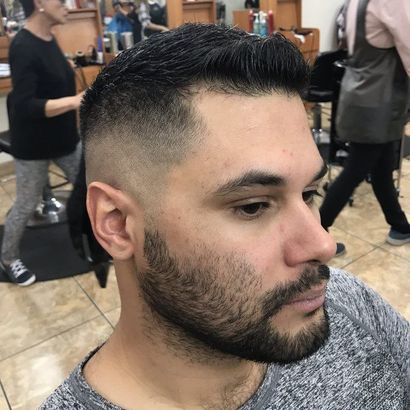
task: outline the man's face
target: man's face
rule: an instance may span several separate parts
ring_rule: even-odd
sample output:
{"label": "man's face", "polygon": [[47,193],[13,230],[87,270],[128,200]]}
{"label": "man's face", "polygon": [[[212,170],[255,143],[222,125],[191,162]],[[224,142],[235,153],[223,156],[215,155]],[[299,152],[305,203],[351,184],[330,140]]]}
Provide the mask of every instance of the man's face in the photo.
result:
{"label": "man's face", "polygon": [[257,97],[231,96],[203,92],[194,103],[206,126],[203,142],[197,145],[184,162],[172,169],[167,178],[166,187],[157,211],[146,227],[144,254],[146,268],[139,275],[145,301],[167,325],[183,331],[190,343],[197,341],[221,352],[256,361],[285,363],[300,359],[316,351],[328,336],[328,326],[323,307],[325,288],[330,273],[324,264],[335,254],[335,243],[320,225],[318,211],[313,198],[323,171],[323,162],[314,144],[308,127],[304,108],[299,98],[276,95]]}
{"label": "man's face", "polygon": [[124,0],[120,0],[117,5],[116,7],[116,11],[118,11],[124,14],[128,14],[135,6],[136,5],[132,2]]}

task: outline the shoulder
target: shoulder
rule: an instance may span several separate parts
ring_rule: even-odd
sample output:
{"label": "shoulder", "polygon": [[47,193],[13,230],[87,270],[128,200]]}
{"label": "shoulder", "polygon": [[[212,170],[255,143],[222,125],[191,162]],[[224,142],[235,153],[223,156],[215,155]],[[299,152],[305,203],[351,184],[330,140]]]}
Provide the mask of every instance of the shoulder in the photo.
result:
{"label": "shoulder", "polygon": [[410,2],[407,0],[392,0],[388,1],[382,0],[370,0],[366,11],[373,16],[371,17],[377,18],[381,21],[386,23],[388,27],[408,20],[408,13],[410,10]]}
{"label": "shoulder", "polygon": [[88,360],[98,351],[100,347],[98,347],[90,352],[77,366],[66,380],[47,398],[39,408],[39,410],[69,409],[86,410],[92,409],[109,410],[122,410],[121,408],[113,404],[108,401],[95,391],[92,388],[87,382],[83,374],[83,369]]}
{"label": "shoulder", "polygon": [[362,281],[351,273],[342,270],[331,268],[331,275],[328,287],[327,299],[330,304],[337,309],[343,311],[350,316],[371,326],[372,329],[377,330],[376,323],[389,323],[393,320],[400,320],[409,327],[410,323],[403,318],[381,296]]}
{"label": "shoulder", "polygon": [[11,41],[10,46],[10,53],[16,50],[22,49],[22,48],[26,47],[30,43],[29,39],[30,40],[27,36],[24,29],[21,29],[15,36]]}
{"label": "shoulder", "polygon": [[9,53],[10,55],[10,59],[21,58],[28,59],[35,54],[36,50],[36,46],[33,41],[32,37],[28,31],[22,28],[16,35],[11,42],[10,47]]}
{"label": "shoulder", "polygon": [[87,408],[84,404],[80,403],[70,383],[69,379],[67,379],[53,392],[39,408],[39,410],[69,409],[87,410]]}
{"label": "shoulder", "polygon": [[327,298],[327,305],[329,313],[335,312],[340,316],[341,315],[355,326],[372,338],[375,343],[387,353],[392,356],[397,364],[405,374],[410,371],[410,322],[402,316],[376,292],[356,277],[344,271],[331,268],[331,277],[328,285]]}

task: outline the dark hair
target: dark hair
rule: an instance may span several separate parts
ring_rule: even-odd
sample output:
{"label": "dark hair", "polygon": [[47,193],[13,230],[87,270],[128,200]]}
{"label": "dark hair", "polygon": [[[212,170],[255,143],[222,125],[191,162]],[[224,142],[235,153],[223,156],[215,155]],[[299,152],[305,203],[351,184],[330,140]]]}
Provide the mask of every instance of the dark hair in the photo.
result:
{"label": "dark hair", "polygon": [[[123,155],[131,156],[133,144],[143,153],[145,162],[149,164],[159,162],[178,161],[191,143],[199,122],[190,103],[192,96],[201,89],[225,93],[252,96],[265,95],[274,92],[294,95],[301,94],[306,86],[309,75],[309,68],[296,46],[279,34],[264,38],[235,28],[206,24],[186,24],[176,29],[154,36],[130,49],[123,52],[105,68],[85,95],[81,109],[81,131],[87,152],[93,155],[94,147],[100,143],[114,148],[124,144]],[[94,141],[93,148],[89,145]]]}
{"label": "dark hair", "polygon": [[32,14],[35,10],[34,0],[19,0],[23,8],[26,19],[27,18]]}

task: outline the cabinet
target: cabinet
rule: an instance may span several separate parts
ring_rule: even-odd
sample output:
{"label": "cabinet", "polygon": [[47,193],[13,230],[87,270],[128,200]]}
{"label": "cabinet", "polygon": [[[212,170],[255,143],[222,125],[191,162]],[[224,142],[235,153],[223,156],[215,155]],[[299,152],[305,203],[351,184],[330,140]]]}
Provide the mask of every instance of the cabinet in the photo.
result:
{"label": "cabinet", "polygon": [[91,47],[97,48],[98,41],[98,37],[102,38],[102,29],[101,18],[97,0],[93,0],[87,3],[93,7],[73,9],[69,10],[68,19],[64,25],[55,26],[53,32],[63,52],[74,56],[77,51],[81,51],[87,54]]}
{"label": "cabinet", "polygon": [[272,10],[275,17],[275,24],[276,28],[291,28],[292,26],[300,28],[301,26],[301,6],[302,0],[260,0],[260,10],[267,12],[270,10]]}
{"label": "cabinet", "polygon": [[76,79],[76,86],[77,92],[80,92],[84,90],[90,86],[93,82],[101,70],[101,66],[95,65],[90,65],[83,67],[79,67],[75,69]]}
{"label": "cabinet", "polygon": [[190,22],[215,23],[216,19],[216,5],[215,0],[167,0],[167,11],[168,27],[173,28],[177,27],[185,23]]}
{"label": "cabinet", "polygon": [[9,40],[8,36],[4,35],[2,36],[0,36],[0,63],[4,62],[3,63],[8,61],[9,45]]}
{"label": "cabinet", "polygon": [[[275,29],[281,32],[288,39],[298,46],[307,61],[313,63],[319,51],[320,39],[320,31],[316,28],[302,28],[301,20],[302,10],[302,0],[260,0],[260,10],[267,13],[270,9],[273,12]],[[235,10],[233,14],[234,25],[248,31],[248,16],[249,10]]]}

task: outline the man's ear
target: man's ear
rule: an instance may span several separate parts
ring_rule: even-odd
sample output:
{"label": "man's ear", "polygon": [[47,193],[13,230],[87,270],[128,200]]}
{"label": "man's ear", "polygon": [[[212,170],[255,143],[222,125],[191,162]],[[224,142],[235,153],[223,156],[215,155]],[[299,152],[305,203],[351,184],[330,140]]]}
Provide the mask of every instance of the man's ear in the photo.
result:
{"label": "man's ear", "polygon": [[87,209],[94,234],[100,244],[114,259],[121,260],[126,260],[133,257],[135,250],[135,242],[127,231],[127,219],[132,210],[132,201],[128,195],[122,191],[114,188],[102,182],[93,182],[89,184],[87,194]]}

